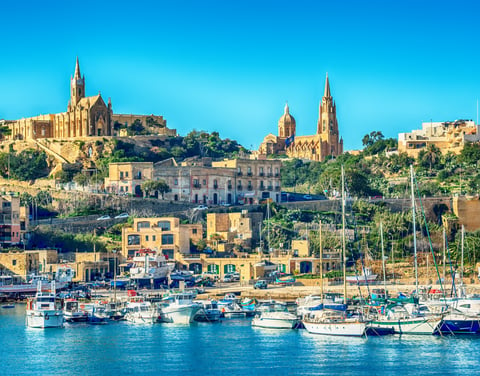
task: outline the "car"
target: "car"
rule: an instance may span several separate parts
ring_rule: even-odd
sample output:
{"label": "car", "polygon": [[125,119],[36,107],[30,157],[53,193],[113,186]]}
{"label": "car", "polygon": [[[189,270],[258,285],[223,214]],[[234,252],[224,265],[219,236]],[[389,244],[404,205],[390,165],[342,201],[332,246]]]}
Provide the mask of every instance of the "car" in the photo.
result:
{"label": "car", "polygon": [[234,272],[233,274],[232,272],[233,281],[240,281],[240,273],[238,272]]}
{"label": "car", "polygon": [[192,210],[196,211],[207,210],[208,208],[208,206],[204,205],[200,205],[196,207]]}
{"label": "car", "polygon": [[267,289],[268,287],[267,281],[265,280],[258,280],[254,285],[254,289]]}
{"label": "car", "polygon": [[124,219],[129,217],[129,214],[127,213],[122,213],[114,217],[116,219]]}
{"label": "car", "polygon": [[108,215],[104,215],[102,216],[98,218],[97,217],[97,221],[108,220],[112,218]]}
{"label": "car", "polygon": [[303,199],[306,200],[312,200],[312,196],[307,194],[303,196]]}
{"label": "car", "polygon": [[222,202],[220,205],[224,207],[229,207],[232,205],[230,203]]}
{"label": "car", "polygon": [[226,282],[234,282],[234,276],[230,274],[226,274],[223,278],[223,280],[221,281]]}

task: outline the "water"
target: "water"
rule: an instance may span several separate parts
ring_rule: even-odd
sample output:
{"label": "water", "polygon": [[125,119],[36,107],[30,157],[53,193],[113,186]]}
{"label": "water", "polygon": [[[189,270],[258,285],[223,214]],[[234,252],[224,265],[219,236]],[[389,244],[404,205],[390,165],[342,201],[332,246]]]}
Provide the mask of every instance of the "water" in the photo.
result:
{"label": "water", "polygon": [[211,375],[383,375],[470,375],[479,374],[480,338],[420,336],[391,337],[361,339],[353,338],[335,338],[311,335],[303,330],[278,331],[251,327],[249,319],[225,320],[221,323],[196,323],[189,326],[177,326],[169,324],[158,324],[150,326],[134,325],[124,322],[98,326],[83,324],[66,325],[64,329],[31,329],[25,327],[24,305],[17,305],[15,309],[0,309],[0,350],[1,358],[0,375]]}

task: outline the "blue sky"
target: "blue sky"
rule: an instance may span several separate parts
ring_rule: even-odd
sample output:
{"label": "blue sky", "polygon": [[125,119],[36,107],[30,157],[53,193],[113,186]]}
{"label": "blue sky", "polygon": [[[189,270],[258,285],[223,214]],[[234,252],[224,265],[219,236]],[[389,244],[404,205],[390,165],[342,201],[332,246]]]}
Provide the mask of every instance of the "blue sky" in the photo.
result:
{"label": "blue sky", "polygon": [[319,102],[323,94],[325,74],[329,74],[332,94],[337,104],[337,115],[346,150],[360,148],[363,135],[379,129],[387,138],[419,128],[422,121],[442,121],[460,119],[476,119],[480,93],[478,5],[473,1],[282,1],[110,1],[17,1],[0,2],[0,118],[11,119],[65,111],[69,95],[69,79],[74,71],[75,57],[79,56],[82,73],[86,78],[87,95],[96,95],[100,90],[104,98],[112,97],[114,113],[163,114],[169,127],[184,135],[193,129],[219,132],[221,137],[235,139],[248,148],[256,148],[267,133],[277,133],[277,123],[287,100],[292,114],[297,120],[297,135],[315,134]]}

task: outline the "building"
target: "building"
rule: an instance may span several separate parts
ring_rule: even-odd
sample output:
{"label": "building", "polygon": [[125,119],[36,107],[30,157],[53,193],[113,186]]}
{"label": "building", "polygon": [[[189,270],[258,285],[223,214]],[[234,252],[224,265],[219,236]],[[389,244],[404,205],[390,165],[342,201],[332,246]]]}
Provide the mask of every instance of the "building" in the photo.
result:
{"label": "building", "polygon": [[161,116],[149,115],[139,115],[113,114],[111,100],[105,102],[101,94],[86,97],[86,87],[85,76],[81,74],[79,62],[77,57],[74,75],[70,81],[70,99],[68,103],[66,112],[42,115],[11,121],[2,122],[11,129],[11,135],[4,137],[8,140],[31,140],[47,138],[63,139],[68,138],[101,137],[115,135],[115,124],[122,126],[128,125],[138,121],[146,127],[156,124],[157,133],[175,136],[177,131],[166,128],[166,122]]}
{"label": "building", "polygon": [[278,122],[278,136],[271,134],[267,135],[260,146],[258,152],[261,155],[273,155],[285,154],[291,158],[306,159],[316,161],[323,161],[329,157],[334,157],[343,154],[343,139],[339,137],[338,123],[336,113],[336,104],[331,95],[328,74],[326,78],[324,95],[319,106],[319,115],[317,123],[317,134],[308,136],[300,136],[296,135],[296,122],[290,111],[288,104],[285,106],[284,113],[280,118]]}
{"label": "building", "polygon": [[460,153],[467,142],[480,142],[480,131],[479,127],[474,121],[462,120],[457,120],[453,122],[426,122],[422,123],[422,129],[413,131],[409,133],[399,133],[398,140],[398,151],[403,152],[414,158],[418,157],[419,153],[430,145],[434,145],[441,150],[443,154],[450,152],[456,154]]}
{"label": "building", "polygon": [[112,163],[109,167],[109,177],[105,179],[105,188],[107,192],[117,194],[133,194],[137,196],[142,196],[141,184],[148,180],[158,181],[163,180],[169,187],[170,191],[164,194],[164,200],[175,201],[180,201],[210,205],[229,204],[257,204],[267,199],[277,202],[281,201],[281,181],[280,177],[281,161],[272,159],[236,159],[212,162],[210,158],[190,159],[178,164],[175,159],[171,158],[154,164],[143,162]]}
{"label": "building", "polygon": [[259,212],[249,212],[245,209],[240,212],[228,213],[207,213],[207,240],[212,239],[215,235],[221,238],[224,242],[233,243],[246,248],[251,248],[258,244],[260,239],[260,227],[263,220],[263,214]]}
{"label": "building", "polygon": [[29,224],[29,207],[21,206],[19,194],[11,194],[3,194],[0,198],[0,247],[5,247],[13,245],[21,245],[25,243],[25,234],[27,233]]}
{"label": "building", "polygon": [[16,251],[0,252],[0,275],[16,275],[21,277],[24,282],[26,282],[29,275],[38,273],[39,263],[39,258],[38,253],[31,253],[18,250]]}
{"label": "building", "polygon": [[177,253],[184,254],[189,254],[191,249],[191,243],[195,244],[203,238],[203,229],[201,224],[180,224],[179,218],[171,217],[163,217],[159,218],[134,218],[133,227],[124,227],[122,234],[122,255],[127,258],[133,257],[136,251],[143,249],[151,249],[164,254],[170,259],[174,259]]}

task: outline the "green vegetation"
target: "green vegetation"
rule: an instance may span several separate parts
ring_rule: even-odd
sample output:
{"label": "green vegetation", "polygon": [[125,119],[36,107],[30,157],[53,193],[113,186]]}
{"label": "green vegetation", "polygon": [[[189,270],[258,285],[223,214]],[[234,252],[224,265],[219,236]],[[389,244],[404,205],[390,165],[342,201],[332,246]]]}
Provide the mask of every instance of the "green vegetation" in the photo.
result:
{"label": "green vegetation", "polygon": [[19,180],[28,181],[47,176],[49,172],[47,161],[47,157],[45,152],[31,149],[26,149],[17,154],[12,151],[8,153],[0,153],[0,175],[4,178],[8,178],[8,177]]}
{"label": "green vegetation", "polygon": [[94,243],[97,252],[106,252],[106,244],[103,242],[96,236],[92,234],[72,234],[46,227],[40,226],[32,233],[32,237],[29,240],[29,247],[37,249],[44,249],[48,247],[58,248],[62,252],[93,252]]}

